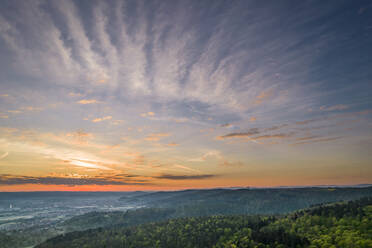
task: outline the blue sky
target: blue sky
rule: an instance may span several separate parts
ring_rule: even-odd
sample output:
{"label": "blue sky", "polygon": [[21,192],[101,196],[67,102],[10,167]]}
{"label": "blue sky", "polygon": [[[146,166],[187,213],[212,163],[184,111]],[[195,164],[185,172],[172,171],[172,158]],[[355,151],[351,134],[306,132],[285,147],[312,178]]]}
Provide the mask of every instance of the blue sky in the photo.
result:
{"label": "blue sky", "polygon": [[[370,151],[372,147],[371,117],[372,69],[372,1],[1,1],[0,6],[0,159],[0,183],[6,191],[10,185],[17,185],[18,189],[38,187],[51,178],[56,178],[56,185],[61,185],[61,179],[103,179],[109,186],[123,181],[123,189],[132,183],[130,175],[136,175],[135,186],[169,188],[232,186],[259,186],[311,184],[350,184],[371,182],[372,170]],[[40,178],[40,184],[30,179],[30,185],[20,184],[27,177]],[[129,176],[118,179],[117,175],[124,174]]]}

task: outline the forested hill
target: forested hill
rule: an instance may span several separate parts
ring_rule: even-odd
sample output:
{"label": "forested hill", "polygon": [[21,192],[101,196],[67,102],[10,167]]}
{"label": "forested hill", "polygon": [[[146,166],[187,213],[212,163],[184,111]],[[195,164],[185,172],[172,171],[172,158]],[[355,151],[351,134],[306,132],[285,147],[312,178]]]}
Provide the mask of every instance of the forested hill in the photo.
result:
{"label": "forested hill", "polygon": [[89,247],[114,247],[203,247],[303,247],[358,247],[363,248],[372,247],[372,198],[364,198],[356,201],[321,205],[308,209],[295,212],[284,217],[272,216],[249,216],[245,215],[231,216],[195,217],[173,219],[163,222],[146,224],[132,227],[115,227],[94,229],[81,232],[74,232],[51,239],[36,247],[40,248]]}
{"label": "forested hill", "polygon": [[126,212],[93,212],[77,216],[63,223],[63,228],[66,232],[83,230],[114,225],[130,226],[132,225],[164,220],[173,218],[206,216],[217,215],[234,215],[245,214],[250,215],[263,214],[267,215],[274,214],[284,214],[309,207],[317,204],[348,200],[360,199],[362,197],[372,196],[372,187],[360,188],[317,188],[293,188],[271,189],[233,189],[190,190],[169,192],[135,192],[120,199],[123,204],[135,204],[146,206],[148,209],[139,209]]}
{"label": "forested hill", "polygon": [[348,200],[354,200],[363,197],[372,196],[372,187],[358,188],[349,188],[327,187],[325,188],[317,187],[307,188],[285,188],[251,189],[247,188],[241,189],[221,189],[199,190],[191,190],[168,192],[150,192],[152,193],[140,192],[127,196],[122,197],[120,200],[124,203],[131,203],[151,207],[163,208],[190,207],[185,214],[189,214],[193,216],[213,214],[278,214],[291,212],[302,208],[306,208],[316,204]]}

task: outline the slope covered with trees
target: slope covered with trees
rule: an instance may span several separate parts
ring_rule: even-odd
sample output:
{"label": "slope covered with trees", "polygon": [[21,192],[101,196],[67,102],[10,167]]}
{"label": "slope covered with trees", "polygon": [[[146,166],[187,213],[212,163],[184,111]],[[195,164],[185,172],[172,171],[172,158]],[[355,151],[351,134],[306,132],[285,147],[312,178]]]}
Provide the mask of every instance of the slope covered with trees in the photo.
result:
{"label": "slope covered with trees", "polygon": [[[121,200],[125,203],[132,203],[149,207],[164,208],[178,208],[179,215],[184,217],[209,215],[218,214],[277,214],[288,213],[300,209],[309,207],[313,205],[328,202],[333,202],[358,199],[362,197],[372,196],[372,187],[356,188],[324,187],[311,187],[307,188],[277,188],[259,189],[253,188],[233,189],[190,190],[167,192],[144,192],[122,197]],[[185,209],[184,213],[181,209]]]}
{"label": "slope covered with trees", "polygon": [[86,230],[87,229],[117,225],[131,226],[131,225],[164,220],[173,218],[206,216],[219,215],[255,215],[259,214],[263,215],[284,214],[315,205],[321,203],[326,203],[347,200],[353,200],[368,196],[372,196],[372,187],[360,188],[293,188],[271,189],[238,189],[234,190],[228,189],[195,190],[191,190],[168,192],[135,192],[120,199],[123,203],[127,203],[143,205],[147,207],[142,209],[131,210],[127,212],[94,212],[74,217],[62,224],[62,227],[66,232]]}
{"label": "slope covered with trees", "polygon": [[194,217],[173,219],[157,223],[152,223],[131,227],[123,227],[119,226],[94,229],[81,232],[74,232],[51,239],[37,247],[42,248],[57,247],[312,247],[372,247],[372,198],[364,198],[353,202],[320,205],[309,209],[295,212],[286,216],[249,216],[245,215],[231,216]]}

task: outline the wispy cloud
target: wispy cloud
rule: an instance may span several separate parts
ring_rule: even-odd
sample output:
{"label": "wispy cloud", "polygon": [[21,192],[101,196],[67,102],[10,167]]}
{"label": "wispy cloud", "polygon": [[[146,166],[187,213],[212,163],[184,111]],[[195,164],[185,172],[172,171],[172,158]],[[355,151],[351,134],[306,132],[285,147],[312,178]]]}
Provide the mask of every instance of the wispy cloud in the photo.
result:
{"label": "wispy cloud", "polygon": [[213,158],[222,159],[223,157],[220,151],[214,150],[213,151],[209,151],[205,153],[200,157],[199,158],[195,158],[189,159],[189,161],[196,162],[201,162],[205,161],[209,158]]}
{"label": "wispy cloud", "polygon": [[158,141],[163,138],[170,136],[170,133],[155,133],[148,135],[145,139],[145,140],[150,141]]}
{"label": "wispy cloud", "polygon": [[228,123],[224,124],[222,124],[221,127],[223,127],[228,128],[232,126],[232,124]]}
{"label": "wispy cloud", "polygon": [[17,114],[22,113],[22,111],[18,110],[9,110],[7,111],[8,113]]}
{"label": "wispy cloud", "polygon": [[26,107],[22,107],[21,110],[34,111],[41,111],[45,108],[40,107],[28,106],[24,106]]}
{"label": "wispy cloud", "polygon": [[130,180],[122,180],[124,179],[118,180],[114,180],[109,178],[87,177],[80,178],[72,177],[60,177],[46,176],[42,177],[32,176],[17,176],[13,175],[1,174],[0,177],[0,185],[12,185],[33,184],[56,185],[67,185],[71,186],[86,185],[145,185],[150,183],[140,181]]}
{"label": "wispy cloud", "polygon": [[109,170],[113,170],[107,166],[101,165],[103,163],[98,163],[95,161],[80,160],[76,160],[72,159],[69,163],[76,166],[88,168],[94,169]]}
{"label": "wispy cloud", "polygon": [[233,167],[240,167],[244,166],[244,163],[237,161],[239,162],[232,162],[225,160],[223,161],[221,161],[220,165],[219,163],[220,166]]}
{"label": "wispy cloud", "polygon": [[325,142],[337,140],[342,138],[344,137],[330,137],[328,138],[310,139],[306,141],[299,142],[291,144],[293,146],[308,144],[321,142]]}
{"label": "wispy cloud", "polygon": [[279,134],[270,134],[258,136],[254,137],[253,139],[257,140],[268,139],[279,139],[291,137],[294,134],[292,133],[281,133]]}
{"label": "wispy cloud", "polygon": [[93,104],[100,103],[100,102],[94,99],[82,99],[84,100],[77,101],[77,103],[85,105],[88,104]]}
{"label": "wispy cloud", "polygon": [[202,171],[195,169],[182,165],[178,164],[174,164],[176,165],[173,165],[173,167],[184,170],[189,171],[200,173]]}
{"label": "wispy cloud", "polygon": [[272,89],[266,91],[262,91],[257,97],[256,95],[256,99],[254,103],[256,104],[260,104],[271,97],[274,93]]}
{"label": "wispy cloud", "polygon": [[68,95],[72,97],[82,97],[83,95],[84,94],[74,92],[70,92]]}
{"label": "wispy cloud", "polygon": [[288,124],[280,124],[282,125],[278,125],[263,129],[265,130],[263,131],[273,131],[278,130],[283,128],[288,127]]}
{"label": "wispy cloud", "polygon": [[349,108],[349,106],[341,104],[332,106],[325,107],[327,106],[322,106],[321,105],[320,110],[325,111],[338,111],[345,110]]}
{"label": "wispy cloud", "polygon": [[172,146],[170,147],[179,146],[179,144],[174,142],[170,142],[172,143],[168,143],[167,146]]}
{"label": "wispy cloud", "polygon": [[250,137],[259,134],[260,132],[258,128],[252,128],[247,131],[248,132],[235,133],[231,133],[221,136],[216,137],[216,139],[220,140],[234,138],[241,138]]}
{"label": "wispy cloud", "polygon": [[[2,18],[2,32],[1,37],[15,58],[15,63],[22,73],[44,81],[61,85],[80,87],[79,90],[97,90],[103,83],[106,89],[117,91],[118,95],[134,97],[152,96],[163,102],[174,101],[195,101],[236,111],[257,108],[251,105],[251,98],[258,105],[264,101],[270,100],[269,108],[276,109],[278,101],[294,101],[298,99],[281,98],[274,89],[284,88],[304,76],[308,70],[306,66],[314,55],[308,52],[323,45],[322,41],[312,45],[304,45],[301,53],[294,49],[285,49],[290,45],[301,41],[301,37],[293,36],[289,31],[275,36],[265,27],[278,24],[275,16],[271,14],[256,9],[258,18],[252,18],[245,32],[238,31],[242,24],[246,24],[248,16],[240,14],[240,10],[248,8],[244,2],[223,4],[224,8],[212,8],[212,13],[203,4],[195,2],[190,4],[198,11],[185,11],[185,4],[173,5],[165,3],[155,5],[155,10],[139,2],[130,8],[123,1],[115,1],[110,4],[104,3],[92,3],[92,8],[86,9],[72,1],[49,2],[42,6],[32,2],[13,4],[18,6],[13,14],[24,18],[15,24],[12,19]],[[211,26],[207,28],[202,25],[188,25],[192,23],[206,23],[205,17],[209,20]],[[289,27],[295,34],[296,27],[306,20],[297,17],[300,22]],[[298,87],[286,87],[293,97]],[[79,104],[92,104],[94,100],[84,99]],[[271,72],[276,61],[281,61],[280,66],[275,66],[275,75]],[[148,18],[147,11],[154,12],[153,18]],[[29,47],[30,41],[41,46]],[[25,13],[24,9],[31,9],[33,14]],[[174,25],[170,27],[168,21],[170,17]],[[278,75],[288,75],[279,81]],[[57,13],[49,14],[48,9],[52,9]],[[251,60],[256,62],[258,66],[252,66]],[[224,9],[223,16],[217,9]],[[72,93],[75,97],[82,93]],[[215,2],[212,6],[222,4]],[[111,31],[116,29],[115,36]]]}
{"label": "wispy cloud", "polygon": [[155,113],[153,112],[149,112],[145,113],[142,113],[141,116],[144,117],[151,117],[155,116]]}
{"label": "wispy cloud", "polygon": [[318,121],[318,119],[308,119],[310,120],[299,121],[295,122],[295,124],[300,125],[304,125],[314,122]]}
{"label": "wispy cloud", "polygon": [[91,121],[94,122],[94,123],[103,121],[112,119],[112,116],[107,116],[100,118],[96,118]]}
{"label": "wispy cloud", "polygon": [[[66,137],[62,137],[62,139],[65,138],[73,138],[75,143],[76,141],[78,144],[82,144],[87,142],[88,140],[93,138],[95,136],[91,133],[89,133],[83,130],[83,129],[79,129],[73,132],[70,132],[65,134]],[[52,137],[56,138],[60,141],[61,139],[58,139],[58,135],[57,137],[52,135]]]}
{"label": "wispy cloud", "polygon": [[187,175],[165,174],[161,174],[163,175],[155,176],[153,177],[159,179],[177,180],[200,180],[212,178],[217,176],[215,175],[210,174],[192,175]]}
{"label": "wispy cloud", "polygon": [[314,136],[309,136],[296,138],[296,141],[305,141],[314,139],[319,138],[321,138],[317,135],[312,135]]}

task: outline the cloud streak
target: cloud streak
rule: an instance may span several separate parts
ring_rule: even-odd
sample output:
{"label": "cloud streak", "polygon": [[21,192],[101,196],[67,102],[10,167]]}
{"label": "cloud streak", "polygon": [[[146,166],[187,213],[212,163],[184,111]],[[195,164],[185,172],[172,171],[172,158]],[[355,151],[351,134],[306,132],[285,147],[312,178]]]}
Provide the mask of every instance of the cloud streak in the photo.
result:
{"label": "cloud streak", "polygon": [[0,185],[13,185],[32,184],[55,185],[66,185],[70,186],[89,185],[145,185],[150,183],[138,181],[138,182],[131,180],[115,180],[108,178],[103,178],[87,177],[83,178],[65,177],[58,177],[48,176],[44,177],[24,176],[19,176],[3,174],[0,174]]}
{"label": "cloud streak", "polygon": [[112,116],[107,116],[100,118],[96,118],[91,121],[95,123],[107,120],[111,120],[112,118]]}
{"label": "cloud streak", "polygon": [[77,101],[77,103],[85,105],[90,104],[95,104],[100,102],[94,99],[84,99],[82,100]]}
{"label": "cloud streak", "polygon": [[329,107],[323,106],[320,107],[320,110],[325,111],[340,111],[345,110],[349,108],[349,106],[341,104],[338,105],[330,106]]}
{"label": "cloud streak", "polygon": [[150,141],[158,141],[163,138],[170,136],[170,133],[155,133],[148,135],[145,139],[145,140]]}
{"label": "cloud streak", "polygon": [[312,139],[305,141],[294,143],[290,145],[295,146],[309,144],[323,142],[327,142],[342,139],[340,138],[344,138],[340,136],[341,137],[330,137],[326,138]]}
{"label": "cloud streak", "polygon": [[252,128],[246,132],[236,133],[231,133],[221,136],[216,137],[216,139],[221,140],[233,138],[244,138],[253,136],[259,134],[260,132],[258,128]]}
{"label": "cloud streak", "polygon": [[155,176],[153,177],[159,179],[176,180],[200,180],[212,178],[217,176],[215,175],[210,174],[192,175],[185,175],[165,174],[161,174],[163,175]]}

